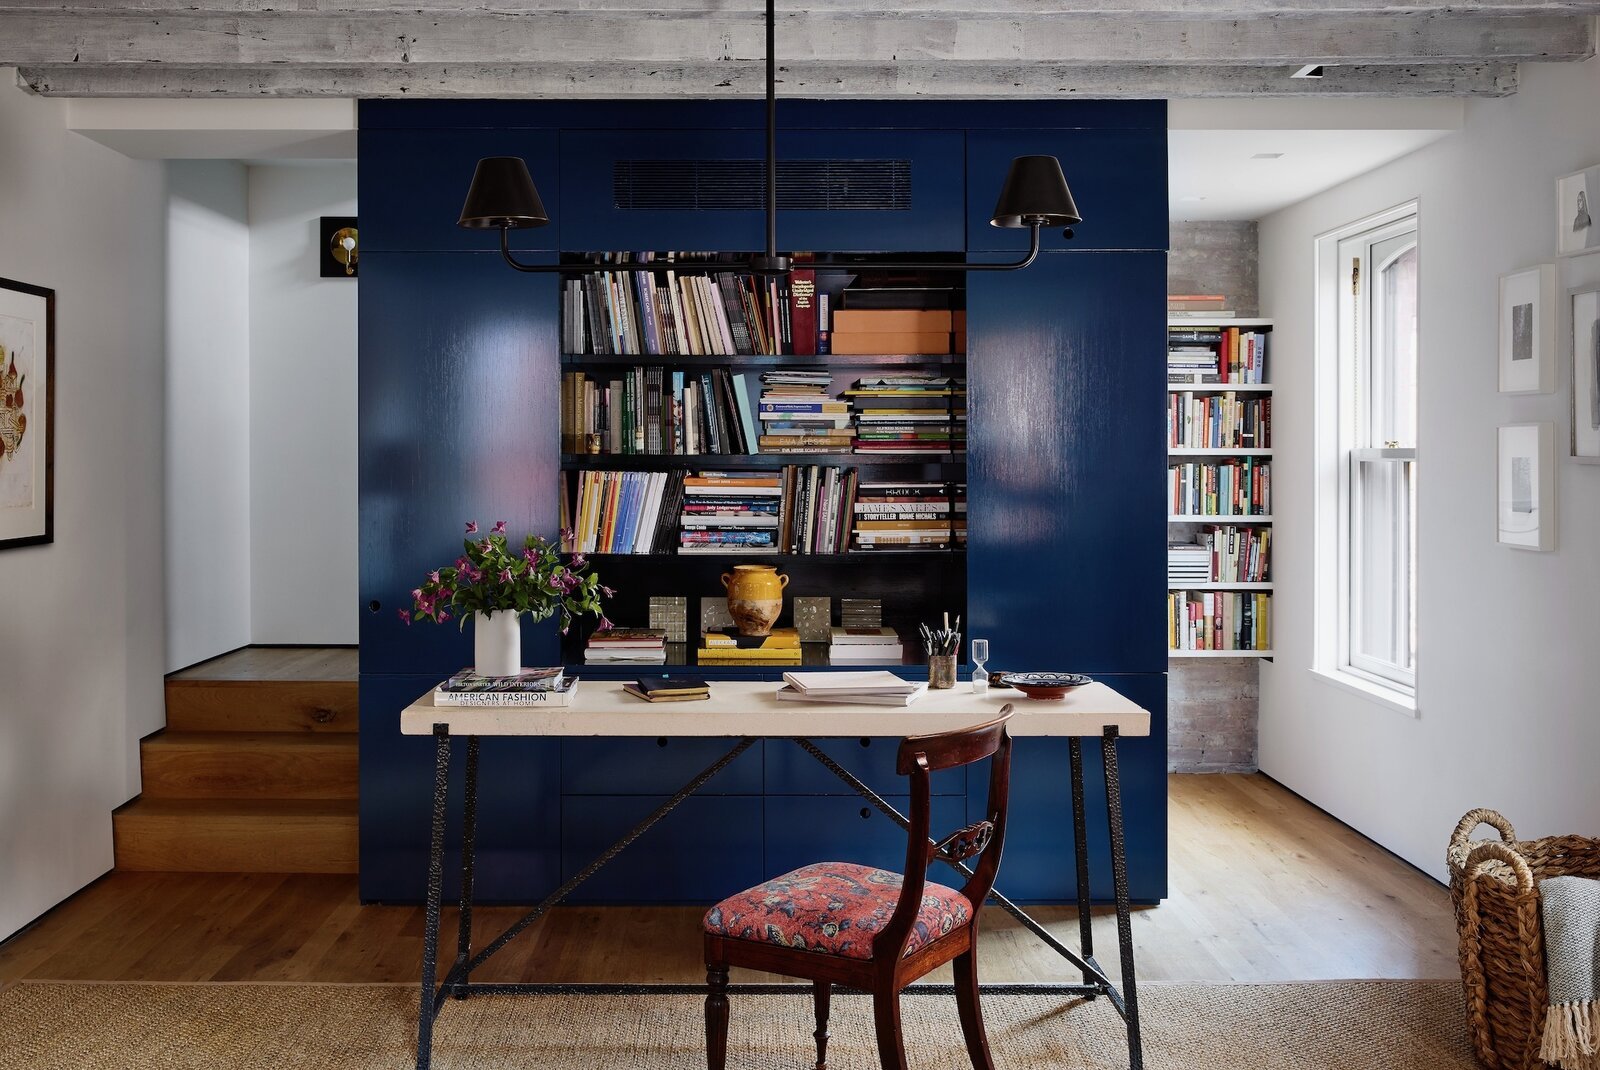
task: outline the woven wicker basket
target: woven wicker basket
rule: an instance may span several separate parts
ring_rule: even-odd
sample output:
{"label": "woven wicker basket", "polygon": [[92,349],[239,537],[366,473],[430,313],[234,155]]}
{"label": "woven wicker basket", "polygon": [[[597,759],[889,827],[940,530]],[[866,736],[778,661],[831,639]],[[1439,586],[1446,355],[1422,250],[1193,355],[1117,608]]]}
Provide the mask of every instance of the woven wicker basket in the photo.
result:
{"label": "woven wicker basket", "polygon": [[[1459,955],[1470,1031],[1478,1059],[1493,1070],[1533,1070],[1547,1066],[1538,1058],[1548,1001],[1538,881],[1564,875],[1600,878],[1600,840],[1566,835],[1518,842],[1512,824],[1495,811],[1477,808],[1463,816],[1451,838],[1447,859],[1459,939]],[[1500,840],[1472,841],[1468,836],[1482,823],[1498,830]]]}

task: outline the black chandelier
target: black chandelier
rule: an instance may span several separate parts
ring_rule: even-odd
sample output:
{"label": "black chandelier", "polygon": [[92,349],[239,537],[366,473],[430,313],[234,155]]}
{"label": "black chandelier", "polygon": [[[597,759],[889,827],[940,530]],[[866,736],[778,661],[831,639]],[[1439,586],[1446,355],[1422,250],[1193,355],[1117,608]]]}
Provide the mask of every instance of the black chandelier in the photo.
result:
{"label": "black chandelier", "polygon": [[[1040,235],[1043,227],[1062,227],[1067,238],[1081,219],[1056,156],[1033,155],[1014,158],[990,220],[993,227],[1029,230],[1029,250],[1021,260],[1001,263],[874,262],[869,266],[876,270],[930,270],[1003,271],[1031,266],[1040,251]],[[550,221],[524,159],[517,157],[492,157],[479,160],[457,226],[470,229],[499,229],[501,254],[508,265],[523,273],[571,272],[573,266],[528,264],[514,259],[509,246],[509,231],[547,226]],[[776,252],[777,233],[775,0],[766,0],[766,57],[765,252],[742,261],[696,264],[670,261],[607,263],[606,270],[628,272],[683,271],[740,271],[769,276],[786,275],[792,268],[791,258]]]}

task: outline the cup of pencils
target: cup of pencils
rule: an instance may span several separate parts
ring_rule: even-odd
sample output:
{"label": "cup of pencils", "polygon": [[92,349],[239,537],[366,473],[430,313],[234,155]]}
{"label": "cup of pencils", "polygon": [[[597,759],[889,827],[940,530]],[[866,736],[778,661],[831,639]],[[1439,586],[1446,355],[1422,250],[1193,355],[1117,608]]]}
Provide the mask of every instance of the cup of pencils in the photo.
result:
{"label": "cup of pencils", "polygon": [[949,613],[944,613],[942,627],[932,628],[925,624],[919,626],[929,665],[929,689],[949,689],[955,687],[957,658],[961,645],[960,616],[956,616],[955,625],[951,627]]}

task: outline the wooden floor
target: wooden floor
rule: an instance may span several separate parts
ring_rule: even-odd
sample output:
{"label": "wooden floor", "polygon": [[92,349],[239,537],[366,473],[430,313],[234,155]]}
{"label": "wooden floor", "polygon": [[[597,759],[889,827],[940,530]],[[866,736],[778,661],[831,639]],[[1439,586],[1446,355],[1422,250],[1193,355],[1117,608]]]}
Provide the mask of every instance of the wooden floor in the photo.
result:
{"label": "wooden floor", "polygon": [[307,647],[246,647],[208,660],[169,675],[171,680],[249,680],[352,681],[358,679],[358,653],[356,647]]}
{"label": "wooden floor", "polygon": [[[1141,979],[1268,982],[1346,978],[1443,978],[1455,976],[1454,937],[1446,889],[1262,776],[1172,776],[1171,781],[1171,896],[1162,906],[1137,911],[1134,922]],[[414,980],[421,960],[422,911],[415,907],[360,906],[353,876],[113,873],[0,947],[0,986],[20,978],[67,980],[400,982]],[[696,908],[563,908],[533,927],[473,977],[483,980],[646,981],[700,982],[699,914]],[[986,981],[1067,979],[1058,960],[1001,912],[985,913],[979,962]],[[1102,961],[1115,973],[1115,919],[1101,913],[1095,925]],[[479,942],[495,935],[520,912],[501,907],[478,913]],[[1038,914],[1067,942],[1076,943],[1076,923],[1068,909],[1047,907]],[[447,917],[445,945],[454,944],[454,917]]]}

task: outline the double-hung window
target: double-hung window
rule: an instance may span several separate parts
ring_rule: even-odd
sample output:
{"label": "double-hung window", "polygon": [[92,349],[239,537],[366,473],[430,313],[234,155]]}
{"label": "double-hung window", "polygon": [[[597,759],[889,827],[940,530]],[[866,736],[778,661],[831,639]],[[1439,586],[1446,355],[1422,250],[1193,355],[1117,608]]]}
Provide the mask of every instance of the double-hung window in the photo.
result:
{"label": "double-hung window", "polygon": [[1319,644],[1321,666],[1414,706],[1416,654],[1416,539],[1419,244],[1416,205],[1407,205],[1322,238],[1320,253],[1319,363],[1335,362],[1337,375],[1320,375],[1319,417],[1330,434],[1321,434],[1328,488],[1337,490],[1320,533],[1334,554],[1318,554],[1330,574],[1320,586],[1319,621],[1338,624]]}

